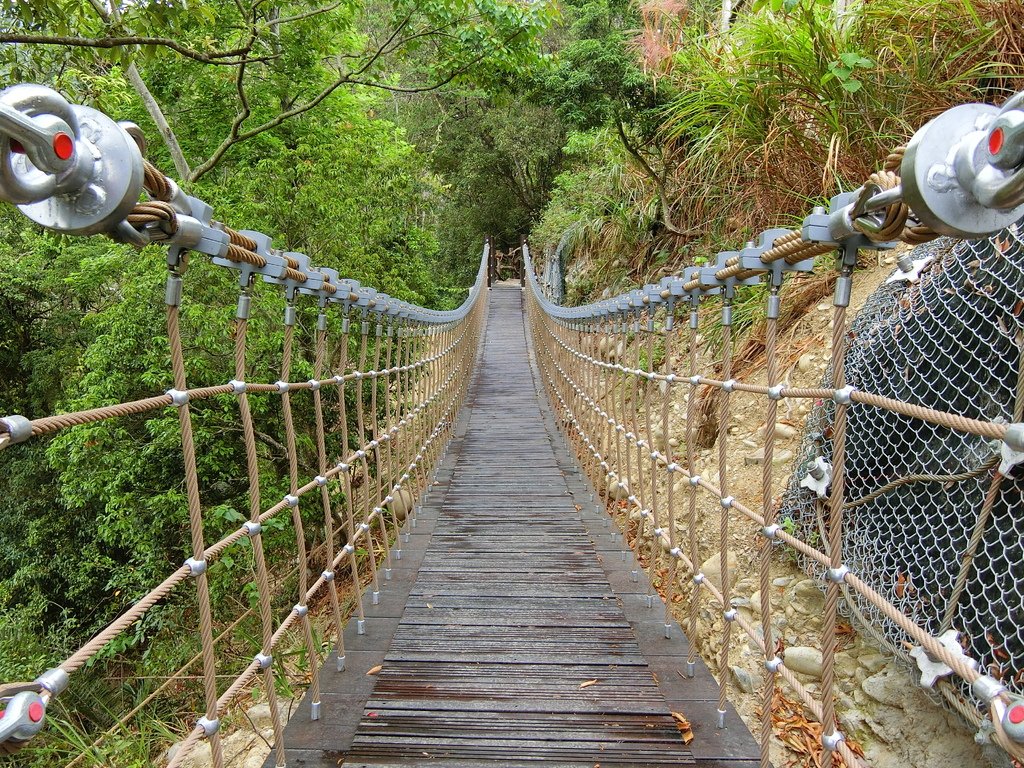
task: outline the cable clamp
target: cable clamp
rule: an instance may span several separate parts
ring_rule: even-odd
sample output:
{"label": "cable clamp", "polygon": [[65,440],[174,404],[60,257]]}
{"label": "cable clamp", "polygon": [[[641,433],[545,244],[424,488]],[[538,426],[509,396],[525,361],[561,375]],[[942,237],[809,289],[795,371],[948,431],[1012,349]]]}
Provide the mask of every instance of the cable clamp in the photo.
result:
{"label": "cable clamp", "polygon": [[[914,659],[921,673],[920,686],[927,688],[933,688],[939,678],[953,674],[954,670],[942,661],[932,658],[921,645],[912,648],[909,655]],[[977,663],[967,657],[959,641],[959,632],[954,629],[950,629],[938,636],[937,640],[952,656],[961,658],[977,669]]]}
{"label": "cable clamp", "polygon": [[219,731],[220,727],[220,720],[217,718],[211,719],[204,716],[198,719],[196,725],[202,729],[206,738],[208,738]]}
{"label": "cable clamp", "polygon": [[729,393],[733,392],[737,383],[735,379],[730,379],[723,382],[720,388],[725,392]]}
{"label": "cable clamp", "polygon": [[842,584],[845,580],[846,575],[850,573],[849,568],[845,565],[841,565],[838,567],[826,569],[826,577],[828,580],[837,584]]}
{"label": "cable clamp", "polygon": [[705,576],[703,573],[699,572],[693,576],[693,582],[698,585],[703,584],[705,580]]}
{"label": "cable clamp", "polygon": [[308,606],[301,604],[296,604],[293,608],[294,612],[298,618],[303,618],[307,616],[308,612]]}
{"label": "cable clamp", "polygon": [[68,687],[70,679],[68,673],[61,668],[57,667],[47,670],[36,678],[34,681],[50,693],[52,697],[61,694]]}
{"label": "cable clamp", "polygon": [[673,373],[669,373],[669,374],[665,376],[665,381],[666,381],[670,384],[674,383],[677,379],[676,375]]}
{"label": "cable clamp", "polygon": [[342,555],[350,555],[354,553],[354,548],[351,543],[347,543],[342,549]]}
{"label": "cable clamp", "polygon": [[852,402],[851,395],[856,389],[855,387],[848,385],[841,389],[834,391],[832,398],[836,404],[848,405]]}
{"label": "cable clamp", "polygon": [[183,563],[189,568],[191,577],[197,577],[206,572],[208,565],[205,559],[202,560],[190,557]]}
{"label": "cable clamp", "polygon": [[695,375],[688,378],[688,382],[692,385],[695,386],[700,384],[700,375]]}
{"label": "cable clamp", "polygon": [[701,475],[691,475],[689,479],[689,484],[694,487],[700,486],[701,479]]}
{"label": "cable clamp", "polygon": [[231,389],[234,394],[241,394],[247,392],[247,387],[246,382],[238,380],[232,380],[228,382]]}
{"label": "cable clamp", "polygon": [[827,495],[827,490],[831,482],[832,476],[832,465],[823,458],[819,456],[808,466],[808,473],[800,482],[801,487],[806,488],[815,492],[819,499],[824,499]]}
{"label": "cable clamp", "polygon": [[328,482],[328,478],[321,475],[319,475],[314,478],[314,482],[318,487],[322,487],[326,486]]}
{"label": "cable clamp", "polygon": [[20,415],[10,415],[0,419],[0,428],[9,433],[9,444],[15,444],[23,442],[29,439],[32,435],[32,426],[30,421],[26,418]]}
{"label": "cable clamp", "polygon": [[673,473],[680,470],[681,468],[677,463],[673,462],[666,465],[666,472]]}
{"label": "cable clamp", "polygon": [[829,751],[836,751],[838,748],[840,743],[845,741],[844,735],[839,730],[835,730],[830,734],[822,734],[821,738],[821,742],[824,748]]}
{"label": "cable clamp", "polygon": [[344,376],[339,374],[333,377],[333,381],[337,384],[342,384],[344,381]]}
{"label": "cable clamp", "polygon": [[276,387],[278,393],[285,393],[289,392],[289,383],[282,381],[277,381],[274,386]]}
{"label": "cable clamp", "polygon": [[267,654],[259,653],[255,655],[254,659],[258,664],[260,669],[267,669],[273,664],[273,658],[272,654]]}
{"label": "cable clamp", "polygon": [[772,673],[777,673],[783,664],[783,660],[777,656],[773,656],[773,657],[765,660],[764,665],[767,670]]}
{"label": "cable clamp", "polygon": [[738,616],[738,612],[735,608],[731,608],[722,614],[726,620],[730,622],[734,622]]}
{"label": "cable clamp", "polygon": [[344,462],[340,462],[336,465],[336,469],[340,472],[344,473],[349,471],[351,469],[350,465]]}
{"label": "cable clamp", "polygon": [[313,391],[319,390],[321,385],[319,380],[314,379],[310,379],[308,382],[309,388]]}
{"label": "cable clamp", "polygon": [[242,526],[242,528],[248,536],[252,537],[260,534],[262,530],[262,526],[261,523],[253,521],[246,521]]}
{"label": "cable clamp", "polygon": [[335,578],[335,573],[331,570],[326,570],[322,573],[322,577],[325,582],[333,582]]}
{"label": "cable clamp", "polygon": [[720,504],[723,509],[728,509],[733,507],[735,500],[733,496],[727,496],[720,499]]}
{"label": "cable clamp", "polygon": [[768,389],[767,396],[771,399],[776,401],[781,400],[783,396],[782,393],[784,388],[783,385],[776,385]]}
{"label": "cable clamp", "polygon": [[283,500],[288,507],[293,508],[297,507],[299,502],[299,498],[297,496],[290,494],[283,496]]}
{"label": "cable clamp", "polygon": [[356,459],[361,459],[365,458],[367,454],[366,453],[363,449],[359,449],[355,454]]}
{"label": "cable clamp", "polygon": [[682,550],[678,547],[672,547],[669,553],[673,558],[678,559],[682,559]]}
{"label": "cable clamp", "polygon": [[165,394],[171,397],[172,405],[179,407],[185,406],[189,403],[190,397],[188,392],[175,389],[170,389],[165,392]]}
{"label": "cable clamp", "polygon": [[767,539],[774,540],[782,527],[777,524],[772,524],[762,528],[762,533]]}

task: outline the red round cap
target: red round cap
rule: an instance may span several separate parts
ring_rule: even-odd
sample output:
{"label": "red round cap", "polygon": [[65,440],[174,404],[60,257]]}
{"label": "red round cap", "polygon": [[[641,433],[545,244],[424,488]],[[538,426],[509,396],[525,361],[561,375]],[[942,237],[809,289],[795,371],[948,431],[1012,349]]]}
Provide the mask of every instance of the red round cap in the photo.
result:
{"label": "red round cap", "polygon": [[74,142],[68,134],[61,132],[55,135],[53,141],[53,149],[58,158],[62,160],[68,160],[74,155]]}
{"label": "red round cap", "polygon": [[1009,722],[1015,725],[1021,724],[1024,720],[1024,705],[1018,704],[1011,708],[1008,713]]}
{"label": "red round cap", "polygon": [[45,711],[43,705],[37,701],[29,705],[28,711],[28,715],[31,721],[35,723],[40,722],[43,718]]}
{"label": "red round cap", "polygon": [[994,156],[999,154],[1004,145],[1005,135],[1003,130],[1000,126],[991,132],[988,139],[988,146],[990,153]]}

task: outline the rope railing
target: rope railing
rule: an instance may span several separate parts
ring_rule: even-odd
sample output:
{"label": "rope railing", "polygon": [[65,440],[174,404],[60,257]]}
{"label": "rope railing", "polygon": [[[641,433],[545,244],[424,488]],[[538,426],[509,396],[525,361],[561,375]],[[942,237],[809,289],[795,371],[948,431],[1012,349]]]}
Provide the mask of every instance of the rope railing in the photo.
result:
{"label": "rope railing", "polygon": [[[761,765],[768,768],[776,691],[781,679],[821,725],[822,766],[865,764],[838,728],[836,670],[840,600],[854,594],[899,629],[938,691],[961,713],[974,711],[978,726],[985,715],[994,740],[1017,760],[1024,760],[1024,700],[1020,689],[994,676],[945,634],[922,626],[847,562],[843,548],[846,513],[869,498],[846,499],[847,416],[852,408],[876,409],[998,443],[997,456],[971,472],[936,477],[939,482],[1008,475],[1024,457],[1024,426],[1017,412],[1012,420],[981,419],[848,386],[843,368],[850,345],[847,317],[858,251],[929,242],[941,233],[963,239],[993,236],[1021,218],[1020,169],[1000,161],[1021,97],[1013,97],[1001,110],[983,105],[962,106],[928,124],[856,192],[835,197],[829,209],[816,207],[798,230],[769,230],[739,251],[719,253],[706,267],[688,267],[680,275],[591,305],[567,307],[548,300],[526,248],[527,312],[543,382],[567,437],[611,512],[624,505],[626,533],[635,520],[632,548],[653,586],[663,572],[666,638],[669,632],[675,595],[682,595],[685,630],[691,638],[688,672],[693,675],[697,649],[701,637],[699,608],[708,599],[718,608],[722,628],[717,638],[718,726],[725,727],[731,655],[739,632],[762,655],[763,671],[759,711]],[[801,389],[782,382],[779,361],[779,323],[784,275],[821,269],[815,260],[831,252],[838,258],[827,379],[823,386]],[[794,674],[777,642],[771,585],[779,547],[786,547],[815,567],[825,599],[818,645],[822,655],[821,684],[816,692]],[[829,457],[796,467],[802,490],[811,497],[823,524],[813,537],[781,525],[776,495],[776,426],[780,402],[799,399],[830,402]],[[733,377],[733,303],[739,288],[764,282],[768,288],[764,317],[765,385],[743,382]],[[759,504],[739,500],[754,489],[736,487],[730,436],[734,397],[740,394],[762,400],[764,417]],[[704,477],[697,470],[698,391],[718,391],[716,478]],[[708,326],[711,296],[718,304],[721,353],[715,376],[702,369],[700,328]],[[737,578],[753,575],[760,589],[760,622],[742,615],[734,601]],[[753,571],[733,572],[729,554],[738,538],[753,533],[761,539]],[[670,442],[672,405],[687,388],[684,436],[677,453]],[[920,280],[923,263],[902,252],[892,280],[910,285]],[[966,545],[959,583],[948,585],[957,598],[977,540]],[[950,679],[959,679],[982,713],[955,693]],[[944,166],[946,158],[969,156],[976,165]],[[934,479],[931,474],[901,478],[891,486]],[[716,555],[718,572],[708,575],[700,569]],[[998,206],[988,187],[997,183],[1004,185]],[[702,499],[714,500],[717,512],[701,513]],[[678,330],[681,314],[688,314],[688,333]],[[991,510],[991,491],[979,519]],[[941,171],[947,186],[932,183]],[[674,367],[687,358],[686,372]]]}
{"label": "rope railing", "polygon": [[[44,727],[46,708],[69,686],[70,678],[188,580],[195,583],[203,699],[199,716],[170,759],[171,768],[183,765],[198,742],[209,740],[214,767],[225,765],[219,726],[230,705],[259,678],[270,710],[276,765],[285,765],[284,718],[274,680],[281,668],[274,654],[289,631],[298,629],[310,667],[311,717],[318,720],[322,704],[318,681],[321,651],[314,639],[310,602],[326,593],[328,623],[337,640],[337,670],[345,666],[343,619],[337,577],[348,570],[358,634],[366,632],[365,592],[376,605],[382,592],[377,566],[389,580],[394,559],[401,558],[401,529],[412,527],[467,391],[485,316],[488,246],[483,251],[475,281],[464,304],[452,311],[437,311],[413,305],[338,276],[333,269],[312,267],[304,254],[273,249],[269,236],[253,231],[237,231],[213,219],[209,205],[187,195],[142,156],[126,130],[92,109],[69,105],[53,92],[36,86],[17,86],[1,94],[37,115],[48,106],[76,141],[76,159],[93,162],[87,141],[108,153],[87,184],[128,184],[121,206],[74,232],[102,232],[140,246],[152,243],[167,245],[168,274],[164,298],[173,387],[161,395],[33,420],[11,414],[0,419],[0,449],[17,450],[17,444],[89,423],[150,414],[169,407],[177,409],[186,492],[190,558],[75,652],[31,682],[0,685],[0,700],[7,700],[0,724],[0,751],[13,752],[23,747]],[[234,345],[232,378],[223,384],[189,387],[180,306],[188,299],[186,265],[189,252],[205,254],[237,274],[239,292],[230,330]],[[226,394],[236,399],[244,446],[249,508],[244,524],[210,544],[196,456],[202,450],[193,433],[193,407]],[[226,684],[218,672],[214,612],[207,575],[221,557],[246,539],[251,547],[259,624],[259,652]],[[250,381],[247,343],[256,277],[285,291],[280,379],[269,384]],[[251,397],[280,397],[289,492],[269,506],[264,502]],[[264,525],[288,513],[295,541],[286,560],[297,563],[295,605],[284,617],[274,610],[275,578],[264,540]],[[313,345],[313,379],[293,382],[292,367],[296,357],[295,329],[301,305],[314,303],[318,310]],[[39,175],[1,134],[0,160],[10,172],[0,184],[4,197],[25,206],[25,191],[17,186]],[[317,474],[310,478],[300,473],[295,414],[312,411]],[[341,456],[328,456],[324,392],[335,393]],[[320,505],[323,515],[316,534],[322,542],[314,560],[302,506]],[[86,113],[97,127],[88,140],[79,132],[76,119]],[[318,561],[328,565],[310,584],[309,570]],[[122,163],[120,180],[105,177],[105,170]],[[331,316],[340,317],[341,334],[330,334]],[[75,192],[65,190],[56,207],[74,198]],[[345,509],[335,509],[339,490]]]}

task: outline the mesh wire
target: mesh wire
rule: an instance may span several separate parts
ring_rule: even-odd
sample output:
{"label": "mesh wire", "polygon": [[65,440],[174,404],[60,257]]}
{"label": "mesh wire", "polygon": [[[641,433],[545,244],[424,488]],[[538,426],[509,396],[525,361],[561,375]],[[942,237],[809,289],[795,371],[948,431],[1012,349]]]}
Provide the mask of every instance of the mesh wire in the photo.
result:
{"label": "mesh wire", "polygon": [[[909,617],[934,634],[955,628],[965,652],[1014,693],[1024,691],[1024,464],[1000,481],[989,516],[980,514],[994,480],[993,460],[1000,445],[863,404],[848,409],[846,508],[844,512],[843,559],[847,566]],[[918,283],[894,282],[878,288],[851,324],[845,367],[847,382],[861,390],[978,419],[1022,421],[1016,401],[1024,333],[1024,245],[1017,225],[988,240],[954,243],[943,239],[916,248],[912,258],[933,257]],[[781,502],[780,519],[807,541],[827,552],[825,531],[826,507],[799,484],[817,455],[831,462],[834,403],[817,402],[809,417],[792,476]],[[896,656],[910,664],[911,638],[852,590],[846,590],[844,611]],[[943,476],[903,483],[860,506],[848,504],[912,475]],[[951,680],[960,703],[977,707],[966,684]],[[972,534],[979,538],[973,560],[965,570]],[[804,559],[802,568],[820,577],[819,565]],[[953,599],[958,577],[964,583],[959,598]]]}

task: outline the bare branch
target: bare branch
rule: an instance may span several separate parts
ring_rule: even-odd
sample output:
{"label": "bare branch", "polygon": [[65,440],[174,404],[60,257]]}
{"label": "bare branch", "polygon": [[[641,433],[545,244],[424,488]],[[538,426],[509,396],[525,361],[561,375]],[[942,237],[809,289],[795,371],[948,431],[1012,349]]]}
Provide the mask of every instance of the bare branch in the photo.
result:
{"label": "bare branch", "polygon": [[694,228],[683,230],[677,227],[671,219],[667,191],[663,178],[656,173],[643,157],[639,151],[630,143],[621,120],[616,120],[616,125],[619,137],[625,149],[641,168],[645,176],[654,182],[658,193],[661,212],[661,221],[666,230],[675,235],[685,238],[692,238],[701,232]]}
{"label": "bare branch", "polygon": [[136,45],[141,46],[154,46],[167,48],[187,58],[203,63],[230,66],[234,66],[245,60],[255,61],[265,59],[246,59],[249,49],[240,48],[224,51],[202,52],[189,48],[170,38],[139,36],[84,38],[70,36],[36,35],[7,32],[0,32],[0,43],[16,43],[102,49],[110,49]]}

